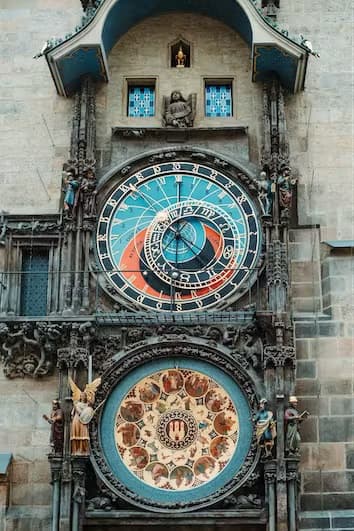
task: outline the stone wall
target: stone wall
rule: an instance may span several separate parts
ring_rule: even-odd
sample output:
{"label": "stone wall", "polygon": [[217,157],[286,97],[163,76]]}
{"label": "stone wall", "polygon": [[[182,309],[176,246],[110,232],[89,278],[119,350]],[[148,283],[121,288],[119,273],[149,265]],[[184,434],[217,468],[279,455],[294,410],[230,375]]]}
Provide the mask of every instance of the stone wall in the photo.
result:
{"label": "stone wall", "polygon": [[[0,401],[1,405],[0,428],[0,452],[11,452],[13,456],[11,489],[10,494],[10,508],[11,520],[8,524],[7,531],[18,530],[29,530],[23,523],[23,527],[17,526],[16,521],[28,513],[30,520],[40,515],[39,521],[47,517],[51,500],[50,471],[47,456],[49,449],[50,426],[42,417],[43,413],[50,414],[51,402],[55,395],[57,388],[57,377],[46,378],[36,381],[31,379],[15,380],[8,380],[0,370]],[[41,529],[39,522],[37,529]]]}
{"label": "stone wall", "polygon": [[72,101],[58,97],[48,67],[44,58],[36,60],[32,57],[40,51],[45,41],[53,36],[62,36],[77,24],[81,15],[80,2],[73,0],[64,0],[59,4],[54,0],[2,0],[0,6],[0,52],[1,56],[0,95],[1,160],[0,175],[0,209],[12,213],[40,213],[57,212],[61,190],[61,173],[62,165],[66,158],[70,136]]}
{"label": "stone wall", "polygon": [[[287,117],[290,136],[292,165],[298,178],[299,224],[312,227],[291,233],[292,273],[298,359],[298,392],[301,406],[309,410],[312,416],[302,425],[303,444],[302,471],[303,509],[352,509],[354,500],[353,315],[351,296],[353,264],[351,251],[331,252],[319,243],[327,240],[354,239],[354,195],[352,169],[352,3],[348,0],[281,0],[278,22],[292,34],[302,34],[309,38],[322,57],[310,59],[305,93],[287,96]],[[57,212],[61,193],[61,167],[67,156],[70,136],[72,101],[57,96],[45,59],[33,60],[45,40],[53,35],[62,36],[76,25],[82,13],[79,0],[25,0],[2,0],[0,11],[0,37],[2,62],[0,104],[0,123],[2,134],[0,180],[0,209],[15,213]],[[185,95],[196,90],[201,96],[203,77],[235,77],[235,117],[229,124],[249,126],[250,159],[257,164],[261,143],[261,87],[251,83],[250,51],[240,38],[219,22],[189,14],[176,14],[146,20],[130,30],[114,48],[109,58],[112,77],[109,85],[100,87],[98,95],[98,140],[102,166],[111,161],[111,127],[119,125],[142,125],[125,117],[123,84],[126,77],[150,76],[159,80],[158,99],[179,87]],[[49,428],[40,416],[47,411],[57,387],[56,379],[9,381],[1,376],[0,389],[2,433],[0,450],[14,452],[13,507],[49,504],[50,491],[47,459]],[[167,66],[167,44],[180,35],[194,43],[193,68],[172,72]],[[209,120],[203,119],[202,97],[199,96],[196,125],[210,125]],[[150,126],[159,126],[160,115],[148,121]]]}

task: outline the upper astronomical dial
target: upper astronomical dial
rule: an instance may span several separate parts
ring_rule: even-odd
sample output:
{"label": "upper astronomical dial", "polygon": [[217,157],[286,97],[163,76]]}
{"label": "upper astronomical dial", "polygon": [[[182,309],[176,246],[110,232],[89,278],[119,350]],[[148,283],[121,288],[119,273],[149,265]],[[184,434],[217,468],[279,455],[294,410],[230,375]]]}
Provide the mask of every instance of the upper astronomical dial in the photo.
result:
{"label": "upper astronomical dial", "polygon": [[245,191],[225,175],[205,165],[181,161],[149,166],[131,176],[115,189],[102,210],[98,225],[97,246],[100,262],[110,281],[121,295],[143,307],[163,311],[189,311],[218,305],[237,292],[242,284],[253,275],[258,259],[261,245],[261,231],[255,207]]}

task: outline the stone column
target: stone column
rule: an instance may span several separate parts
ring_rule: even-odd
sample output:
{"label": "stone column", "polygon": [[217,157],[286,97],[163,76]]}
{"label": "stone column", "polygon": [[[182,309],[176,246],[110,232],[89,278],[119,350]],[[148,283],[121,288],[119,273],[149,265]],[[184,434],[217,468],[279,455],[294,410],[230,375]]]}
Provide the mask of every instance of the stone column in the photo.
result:
{"label": "stone column", "polygon": [[72,512],[72,524],[71,531],[81,531],[82,527],[83,514],[85,503],[85,486],[86,472],[87,464],[89,460],[89,456],[72,456],[73,491]]}
{"label": "stone column", "polygon": [[52,481],[52,488],[53,486],[52,495],[52,520],[51,531],[59,531],[60,503],[60,485],[62,466],[62,459],[63,458],[49,455],[48,459],[49,459],[51,469]]}
{"label": "stone column", "polygon": [[298,467],[299,459],[295,458],[290,459],[286,459],[287,465],[287,472],[288,494],[288,504],[289,526],[289,531],[297,531],[297,487],[298,471]]}
{"label": "stone column", "polygon": [[268,506],[268,522],[267,531],[276,531],[276,493],[275,486],[277,474],[277,464],[275,460],[264,462],[264,475],[266,486],[266,495]]}

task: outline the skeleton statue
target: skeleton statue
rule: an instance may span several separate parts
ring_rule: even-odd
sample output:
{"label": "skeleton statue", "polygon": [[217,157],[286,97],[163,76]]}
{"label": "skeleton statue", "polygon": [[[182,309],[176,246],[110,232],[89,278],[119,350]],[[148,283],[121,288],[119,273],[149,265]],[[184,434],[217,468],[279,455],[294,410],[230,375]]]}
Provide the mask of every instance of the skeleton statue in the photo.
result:
{"label": "skeleton statue", "polygon": [[97,180],[92,169],[88,169],[81,182],[80,187],[80,197],[83,207],[83,212],[85,217],[94,217],[96,214],[96,200],[97,192],[96,190]]}

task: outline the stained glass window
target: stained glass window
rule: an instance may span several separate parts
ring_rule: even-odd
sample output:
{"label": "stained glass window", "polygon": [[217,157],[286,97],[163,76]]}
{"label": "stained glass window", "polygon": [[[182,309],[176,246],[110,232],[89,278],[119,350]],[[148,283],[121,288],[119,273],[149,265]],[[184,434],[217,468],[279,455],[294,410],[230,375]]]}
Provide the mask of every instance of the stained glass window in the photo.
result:
{"label": "stained glass window", "polygon": [[155,115],[155,86],[132,86],[128,85],[128,117],[150,117]]}
{"label": "stained glass window", "polygon": [[39,316],[47,314],[47,301],[48,279],[48,274],[49,256],[47,250],[35,249],[23,251],[22,261],[21,290],[21,315],[28,316]]}
{"label": "stained glass window", "polygon": [[232,112],[232,88],[231,83],[218,84],[214,83],[205,83],[205,115],[208,117],[231,117],[233,113]]}

